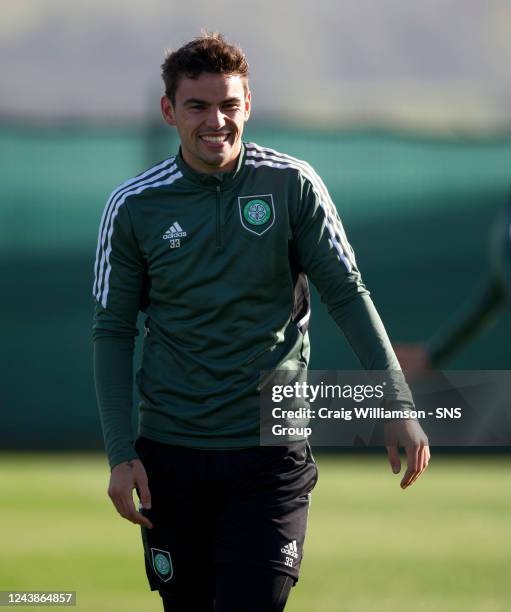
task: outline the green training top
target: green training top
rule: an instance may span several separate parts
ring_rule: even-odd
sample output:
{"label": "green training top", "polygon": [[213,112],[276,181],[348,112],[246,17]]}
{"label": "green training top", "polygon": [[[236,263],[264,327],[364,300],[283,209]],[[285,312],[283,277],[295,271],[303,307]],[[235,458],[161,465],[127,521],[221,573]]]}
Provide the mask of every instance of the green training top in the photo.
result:
{"label": "green training top", "polygon": [[146,313],[142,364],[137,376],[140,397],[139,434],[160,442],[199,448],[239,448],[259,445],[259,378],[261,370],[304,368],[309,361],[308,327],[310,304],[307,277],[312,281],[364,367],[375,370],[400,369],[383,326],[364,285],[336,209],[323,182],[307,162],[245,142],[234,172],[214,175],[199,174],[186,165],[180,154],[164,161],[119,186],[108,199],[100,225],[93,292],[96,304],[93,333],[96,390],[106,447],[111,466],[136,457],[131,426],[132,394],[132,361],[138,311]]}

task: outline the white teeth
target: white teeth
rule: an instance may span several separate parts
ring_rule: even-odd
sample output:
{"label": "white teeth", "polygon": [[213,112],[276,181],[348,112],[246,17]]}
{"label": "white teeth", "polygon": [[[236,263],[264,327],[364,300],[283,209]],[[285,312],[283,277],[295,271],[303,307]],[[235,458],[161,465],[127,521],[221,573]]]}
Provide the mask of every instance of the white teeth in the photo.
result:
{"label": "white teeth", "polygon": [[225,135],[215,136],[201,136],[201,139],[205,140],[206,142],[210,142],[215,144],[219,144],[223,142],[227,139],[228,135],[229,134],[223,134]]}

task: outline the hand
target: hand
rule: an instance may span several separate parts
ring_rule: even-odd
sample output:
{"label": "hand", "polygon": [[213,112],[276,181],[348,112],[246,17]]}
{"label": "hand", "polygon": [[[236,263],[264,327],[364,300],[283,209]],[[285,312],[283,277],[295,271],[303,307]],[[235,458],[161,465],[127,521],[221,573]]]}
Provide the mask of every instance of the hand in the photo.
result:
{"label": "hand", "polygon": [[426,468],[430,459],[429,443],[426,435],[416,420],[410,419],[399,419],[384,424],[384,436],[389,460],[392,470],[397,475],[401,469],[401,462],[399,454],[399,447],[404,446],[406,454],[407,464],[407,469],[400,483],[401,488],[405,489],[416,481]]}
{"label": "hand", "polygon": [[141,461],[137,459],[119,464],[112,469],[108,491],[108,494],[117,510],[122,517],[136,524],[142,525],[148,528],[152,528],[153,526],[149,519],[136,510],[133,498],[133,488],[137,490],[143,508],[147,509],[151,509],[151,497],[148,485],[148,478],[144,467]]}
{"label": "hand", "polygon": [[406,374],[413,378],[431,369],[432,366],[429,354],[425,346],[419,343],[401,343],[394,346],[398,360]]}

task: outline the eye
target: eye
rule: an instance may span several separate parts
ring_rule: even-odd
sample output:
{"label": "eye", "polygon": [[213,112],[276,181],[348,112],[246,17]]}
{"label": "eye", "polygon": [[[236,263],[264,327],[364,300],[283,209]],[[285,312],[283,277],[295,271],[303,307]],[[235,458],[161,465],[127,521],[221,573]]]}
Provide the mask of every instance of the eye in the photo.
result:
{"label": "eye", "polygon": [[191,111],[198,112],[203,111],[206,107],[206,105],[201,102],[190,102],[185,105],[186,110]]}

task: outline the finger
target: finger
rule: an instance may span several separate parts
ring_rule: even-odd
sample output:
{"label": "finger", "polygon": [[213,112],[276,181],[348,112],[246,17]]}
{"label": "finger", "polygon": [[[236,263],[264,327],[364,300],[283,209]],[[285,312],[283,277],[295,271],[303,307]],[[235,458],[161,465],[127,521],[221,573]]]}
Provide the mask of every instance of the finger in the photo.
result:
{"label": "finger", "polygon": [[124,517],[128,514],[129,508],[128,501],[123,491],[119,489],[110,487],[108,491],[108,494],[114,506],[119,514]]}
{"label": "finger", "polygon": [[115,498],[113,500],[115,506],[120,515],[125,519],[130,520],[131,513],[135,511],[135,509],[131,495],[131,490],[128,494],[124,493],[122,495],[120,494]]}
{"label": "finger", "polygon": [[414,472],[412,469],[408,468],[405,472],[405,473],[400,483],[400,487],[405,490],[409,485],[414,474]]}
{"label": "finger", "polygon": [[399,450],[397,446],[387,446],[387,450],[389,462],[393,473],[398,474],[401,469],[401,462],[399,454]]}
{"label": "finger", "polygon": [[151,496],[148,484],[148,480],[145,472],[143,475],[138,477],[136,481],[137,485],[137,493],[139,497],[140,502],[145,509],[151,509]]}
{"label": "finger", "polygon": [[412,478],[408,486],[412,484],[420,477],[427,467],[429,461],[430,453],[428,444],[420,447],[419,452],[419,469],[415,475]]}
{"label": "finger", "polygon": [[421,471],[421,475],[427,468],[429,464],[430,458],[430,450],[428,445],[427,444],[424,448],[423,459],[423,463]]}
{"label": "finger", "polygon": [[149,528],[152,528],[152,524],[148,519],[138,512],[136,510],[132,496],[131,491],[121,493],[118,489],[109,489],[108,493],[112,501],[114,506],[121,517],[133,523],[143,525]]}
{"label": "finger", "polygon": [[120,507],[120,511],[121,516],[132,523],[142,525],[147,527],[151,529],[153,526],[150,520],[144,515],[137,511],[132,496],[128,499],[123,499]]}
{"label": "finger", "polygon": [[428,466],[430,459],[430,449],[428,444],[425,444],[423,448],[422,461],[422,471],[424,471]]}
{"label": "finger", "polygon": [[423,448],[422,456],[422,460],[421,471],[423,471],[426,469],[429,462],[429,455],[430,457],[429,450],[429,446],[426,444]]}
{"label": "finger", "polygon": [[418,455],[418,467],[414,475],[413,474],[408,486],[410,486],[415,483],[415,482],[421,475],[425,469],[426,465],[426,447],[420,447]]}
{"label": "finger", "polygon": [[418,468],[418,455],[419,447],[413,446],[407,446],[405,448],[407,459],[407,469],[401,481],[400,486],[404,489],[410,485],[413,478],[417,472]]}
{"label": "finger", "polygon": [[153,526],[153,525],[151,521],[145,516],[139,512],[135,510],[133,510],[133,512],[130,517],[129,520],[135,524],[138,524],[146,527],[152,530]]}

